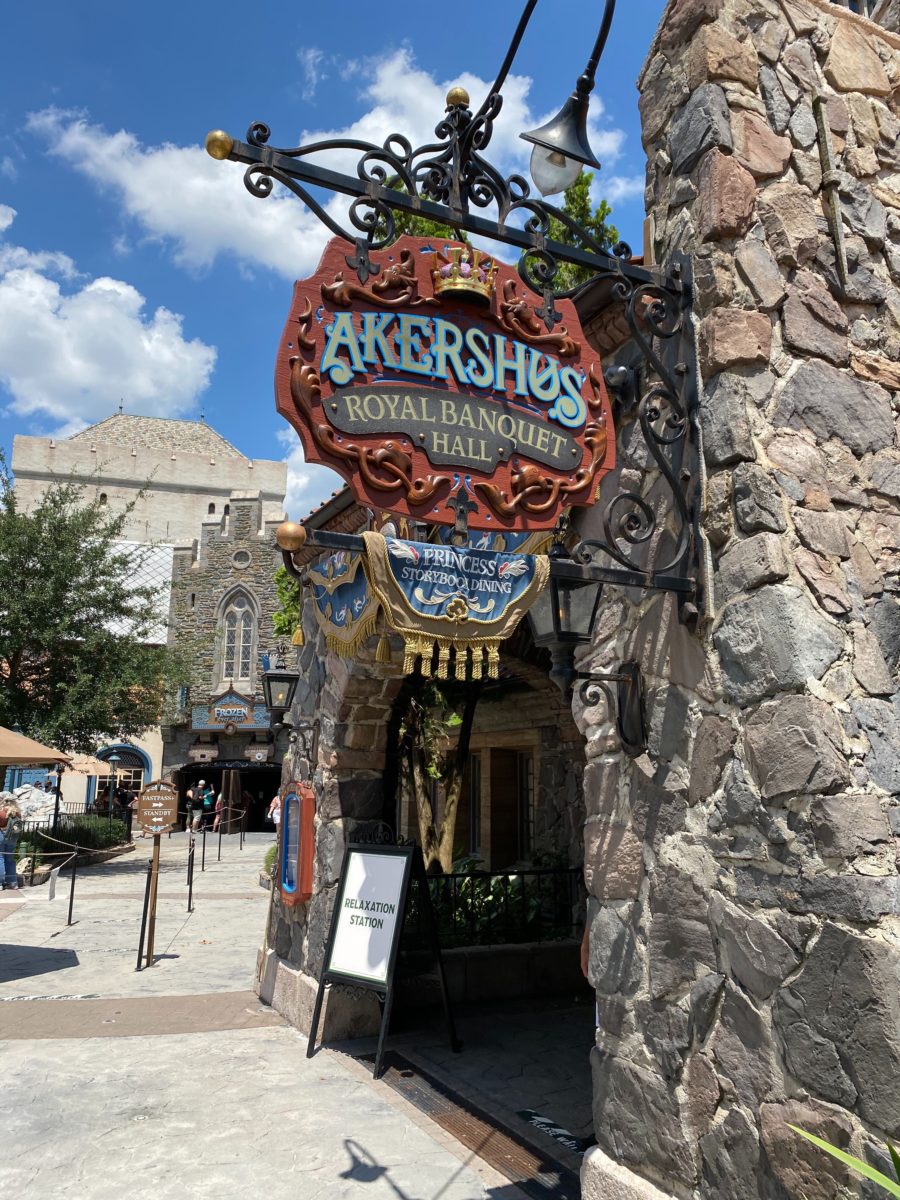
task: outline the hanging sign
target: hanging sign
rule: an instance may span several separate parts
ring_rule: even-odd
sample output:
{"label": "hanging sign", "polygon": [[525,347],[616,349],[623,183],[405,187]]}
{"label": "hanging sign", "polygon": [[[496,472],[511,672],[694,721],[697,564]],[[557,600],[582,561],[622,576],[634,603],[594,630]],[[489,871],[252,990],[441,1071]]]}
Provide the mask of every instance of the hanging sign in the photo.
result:
{"label": "hanging sign", "polygon": [[375,630],[379,606],[369,587],[362,561],[362,555],[341,551],[322,558],[308,569],[308,574],[315,618],[325,636],[327,647],[344,657],[354,657],[362,644]]}
{"label": "hanging sign", "polygon": [[595,503],[601,478],[616,464],[613,421],[599,356],[589,347],[571,300],[555,301],[564,320],[550,332],[537,313],[542,300],[524,286],[514,269],[473,248],[436,239],[402,237],[387,250],[371,255],[378,273],[367,287],[345,277],[347,245],[339,238],[328,244],[315,276],[295,285],[292,307],[278,353],[275,381],[277,409],[299,432],[307,461],[327,464],[347,478],[360,504],[436,524],[455,523],[458,506],[465,502],[470,530],[523,531],[552,528],[565,507]]}
{"label": "hanging sign", "polygon": [[500,643],[511,634],[548,583],[550,562],[547,558],[422,543],[404,542],[370,532],[363,534],[367,556],[366,569],[373,592],[381,604],[388,624],[406,638],[405,674],[411,673],[419,656],[427,675],[435,650],[438,654],[437,678],[448,678],[450,653],[454,651],[456,679],[465,680],[470,659],[474,679],[498,676]]}

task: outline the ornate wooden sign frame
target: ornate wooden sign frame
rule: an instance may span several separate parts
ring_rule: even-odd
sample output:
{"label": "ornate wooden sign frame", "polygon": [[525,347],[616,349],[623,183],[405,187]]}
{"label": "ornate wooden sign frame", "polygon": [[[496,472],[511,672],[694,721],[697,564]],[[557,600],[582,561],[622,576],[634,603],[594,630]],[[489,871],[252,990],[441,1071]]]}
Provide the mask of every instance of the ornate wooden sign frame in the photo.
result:
{"label": "ornate wooden sign frame", "polygon": [[428,523],[454,524],[459,506],[465,504],[470,529],[517,531],[553,528],[564,508],[595,503],[601,478],[615,466],[615,430],[600,359],[588,344],[571,300],[558,299],[563,321],[549,331],[533,307],[541,300],[526,290],[514,269],[467,245],[404,236],[388,249],[371,255],[380,271],[368,286],[344,279],[346,246],[339,238],[330,243],[313,278],[297,283],[277,359],[275,379],[277,409],[299,433],[307,460],[331,466],[347,479],[360,503]]}

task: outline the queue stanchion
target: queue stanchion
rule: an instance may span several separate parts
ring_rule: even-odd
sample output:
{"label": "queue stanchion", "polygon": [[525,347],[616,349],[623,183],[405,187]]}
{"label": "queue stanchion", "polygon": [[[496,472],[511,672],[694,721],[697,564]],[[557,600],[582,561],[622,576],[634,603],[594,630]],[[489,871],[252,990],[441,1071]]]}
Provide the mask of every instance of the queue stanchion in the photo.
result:
{"label": "queue stanchion", "polygon": [[201,836],[202,840],[201,851],[201,872],[205,872],[206,842],[206,827],[204,823],[201,827]]}
{"label": "queue stanchion", "polygon": [[152,879],[152,872],[153,864],[151,859],[147,866],[147,875],[141,925],[137,960],[136,971],[140,971],[143,954],[150,900],[150,895]]}
{"label": "queue stanchion", "polygon": [[77,864],[77,854],[73,856],[68,911],[67,926],[71,926],[73,923],[72,919],[75,889]]}
{"label": "queue stanchion", "polygon": [[195,843],[193,837],[191,837],[188,858],[188,875],[187,879],[188,889],[188,913],[193,912],[192,898],[194,873]]}
{"label": "queue stanchion", "polygon": [[218,834],[218,839],[217,862],[221,862],[222,835],[223,833],[223,823],[220,816]]}

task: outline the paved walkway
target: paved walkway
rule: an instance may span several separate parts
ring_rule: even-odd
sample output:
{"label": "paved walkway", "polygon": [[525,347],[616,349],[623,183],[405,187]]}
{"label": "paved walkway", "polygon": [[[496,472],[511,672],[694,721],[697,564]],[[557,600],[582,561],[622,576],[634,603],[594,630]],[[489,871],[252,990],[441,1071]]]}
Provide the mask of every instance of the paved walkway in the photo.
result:
{"label": "paved walkway", "polygon": [[4,1189],[12,1195],[117,1200],[124,1194],[161,1200],[206,1197],[240,1200],[261,1193],[278,1200],[523,1200],[520,1192],[353,1061],[324,1050],[308,1061],[305,1039],[256,999],[251,986],[269,896],[256,885],[268,835],[251,835],[241,852],[235,838],[224,840],[222,862],[216,863],[216,841],[207,843],[207,871],[195,877],[195,912],[186,913],[186,836],[176,835],[164,841],[154,968],[134,971],[149,842],[138,842],[137,853],[78,874],[72,927],[66,927],[68,887],[61,877],[56,901],[48,902],[46,885],[0,901],[0,1063],[7,1111],[4,1127]]}

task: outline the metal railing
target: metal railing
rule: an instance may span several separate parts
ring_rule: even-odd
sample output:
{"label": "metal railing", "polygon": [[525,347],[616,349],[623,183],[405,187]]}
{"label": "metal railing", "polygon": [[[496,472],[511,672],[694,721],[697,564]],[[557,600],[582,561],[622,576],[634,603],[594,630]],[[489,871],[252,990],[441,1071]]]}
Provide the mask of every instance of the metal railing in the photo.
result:
{"label": "metal railing", "polygon": [[[481,946],[562,940],[578,936],[577,930],[583,919],[583,887],[580,869],[526,869],[497,872],[480,871],[428,877],[428,884],[442,948]],[[411,906],[414,929],[420,924],[414,900]]]}

